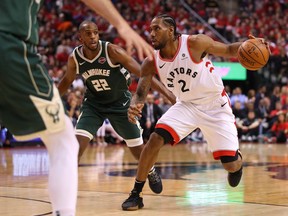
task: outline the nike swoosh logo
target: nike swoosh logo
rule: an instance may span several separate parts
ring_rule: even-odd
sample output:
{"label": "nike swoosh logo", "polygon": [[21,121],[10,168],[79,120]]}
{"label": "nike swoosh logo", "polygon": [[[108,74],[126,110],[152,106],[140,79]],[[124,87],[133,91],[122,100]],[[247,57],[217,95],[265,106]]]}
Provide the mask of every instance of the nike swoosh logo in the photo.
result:
{"label": "nike swoosh logo", "polygon": [[164,63],[164,64],[159,66],[160,69],[163,68],[166,63]]}
{"label": "nike swoosh logo", "polygon": [[84,61],[85,62],[80,62],[79,65],[82,65],[86,62]]}
{"label": "nike swoosh logo", "polygon": [[124,104],[123,102],[123,106],[125,106],[129,101],[128,99]]}
{"label": "nike swoosh logo", "polygon": [[227,102],[223,104],[221,104],[221,107],[224,107],[227,103]]}

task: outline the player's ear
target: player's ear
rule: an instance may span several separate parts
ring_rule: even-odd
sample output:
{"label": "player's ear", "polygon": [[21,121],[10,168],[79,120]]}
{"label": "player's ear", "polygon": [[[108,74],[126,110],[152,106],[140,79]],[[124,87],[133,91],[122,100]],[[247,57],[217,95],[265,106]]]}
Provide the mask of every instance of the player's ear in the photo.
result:
{"label": "player's ear", "polygon": [[83,41],[81,37],[81,34],[79,32],[78,34],[77,37],[78,35],[78,39],[80,42],[84,42]]}
{"label": "player's ear", "polygon": [[169,26],[169,35],[172,37],[174,34],[174,30],[173,26]]}

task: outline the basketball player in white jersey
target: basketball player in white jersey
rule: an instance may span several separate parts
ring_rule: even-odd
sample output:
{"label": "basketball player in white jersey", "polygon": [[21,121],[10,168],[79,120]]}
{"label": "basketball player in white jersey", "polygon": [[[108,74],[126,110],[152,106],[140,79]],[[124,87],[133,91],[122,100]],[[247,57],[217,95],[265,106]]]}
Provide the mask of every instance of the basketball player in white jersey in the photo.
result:
{"label": "basketball player in white jersey", "polygon": [[[122,204],[122,210],[136,210],[143,207],[143,200],[141,193],[149,170],[156,161],[161,147],[166,143],[176,144],[197,128],[200,128],[213,154],[215,160],[221,160],[224,169],[228,171],[228,181],[231,187],[235,187],[239,184],[242,174],[242,158],[239,148],[234,116],[231,109],[229,99],[224,89],[220,74],[216,72],[213,65],[206,55],[211,54],[224,57],[236,57],[238,48],[242,42],[233,43],[228,45],[218,42],[203,34],[195,35],[181,35],[176,32],[176,24],[173,18],[167,15],[158,15],[152,21],[150,27],[150,33],[152,45],[155,49],[155,53],[154,60],[145,59],[141,68],[141,76],[136,93],[132,100],[128,113],[130,121],[135,123],[137,118],[141,118],[141,111],[150,87],[151,80],[154,75],[158,74],[161,80],[168,89],[174,93],[178,100],[158,121],[156,125],[155,130],[151,135],[141,154],[135,184],[128,199]],[[264,43],[269,46],[263,39],[259,39]]]}

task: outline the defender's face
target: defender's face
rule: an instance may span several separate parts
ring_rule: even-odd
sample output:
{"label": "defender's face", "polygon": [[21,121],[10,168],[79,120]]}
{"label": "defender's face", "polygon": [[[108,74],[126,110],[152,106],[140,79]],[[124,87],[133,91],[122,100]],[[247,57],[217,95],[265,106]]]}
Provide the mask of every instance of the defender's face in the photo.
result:
{"label": "defender's face", "polygon": [[98,28],[95,24],[89,23],[91,24],[86,24],[80,32],[79,38],[83,45],[92,51],[93,51],[97,50],[99,41],[99,33]]}
{"label": "defender's face", "polygon": [[161,18],[154,18],[151,23],[150,26],[150,37],[152,44],[153,48],[157,50],[164,48],[166,44],[169,39],[169,27],[164,24]]}

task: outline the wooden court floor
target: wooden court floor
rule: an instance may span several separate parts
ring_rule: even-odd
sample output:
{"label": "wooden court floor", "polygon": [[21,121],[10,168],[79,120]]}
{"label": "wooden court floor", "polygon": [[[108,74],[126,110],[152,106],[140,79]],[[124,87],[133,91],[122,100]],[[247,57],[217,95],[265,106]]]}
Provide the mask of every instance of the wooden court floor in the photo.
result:
{"label": "wooden court floor", "polygon": [[[184,216],[188,215],[201,216],[282,216],[288,215],[288,145],[266,144],[240,144],[244,159],[244,171],[242,181],[237,188],[229,188],[226,178],[227,174],[218,161],[214,161],[205,143],[196,143],[192,144],[180,144],[176,147],[164,146],[159,156],[157,166],[158,170],[161,174],[164,188],[160,195],[152,194],[147,183],[143,192],[144,208],[138,211],[126,212],[121,210],[121,204],[127,197],[132,188],[136,171],[137,163],[133,158],[126,146],[119,146],[113,145],[106,147],[99,147],[91,145],[82,158],[79,168],[79,191],[77,211],[77,216],[113,215],[144,216]],[[0,216],[38,216],[51,215],[51,206],[47,192],[48,156],[45,147],[17,147],[9,149],[0,148]]]}

